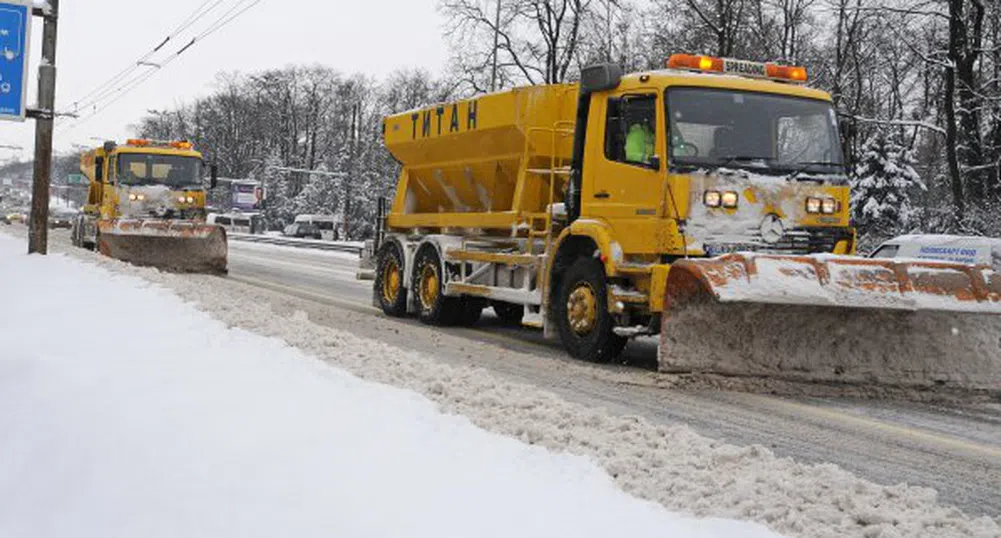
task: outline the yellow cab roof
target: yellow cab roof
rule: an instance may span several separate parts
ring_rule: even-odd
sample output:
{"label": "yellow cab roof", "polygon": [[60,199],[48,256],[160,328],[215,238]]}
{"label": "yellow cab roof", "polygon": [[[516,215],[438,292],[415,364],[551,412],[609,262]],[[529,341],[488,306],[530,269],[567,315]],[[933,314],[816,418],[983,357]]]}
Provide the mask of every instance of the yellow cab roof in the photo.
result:
{"label": "yellow cab roof", "polygon": [[[704,73],[674,69],[663,69],[624,75],[617,90],[626,90],[644,88],[652,86],[661,87],[682,86],[740,90],[815,99],[830,102],[831,98],[827,92],[799,84],[710,72]],[[649,80],[641,82],[642,76],[648,76]]]}

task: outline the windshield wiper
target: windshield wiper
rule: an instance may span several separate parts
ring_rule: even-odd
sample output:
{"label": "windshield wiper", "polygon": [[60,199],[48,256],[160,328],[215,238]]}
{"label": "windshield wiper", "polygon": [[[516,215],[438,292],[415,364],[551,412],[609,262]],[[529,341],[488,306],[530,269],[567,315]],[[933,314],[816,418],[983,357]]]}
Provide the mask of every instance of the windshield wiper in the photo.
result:
{"label": "windshield wiper", "polygon": [[796,179],[809,168],[813,166],[835,166],[839,167],[843,166],[842,163],[823,161],[811,161],[809,162],[804,162],[794,163],[799,167],[787,176],[787,180],[791,180]]}
{"label": "windshield wiper", "polygon": [[733,155],[729,155],[722,158],[725,162],[719,166],[728,166],[738,161],[767,161],[771,159],[771,157],[753,156]]}

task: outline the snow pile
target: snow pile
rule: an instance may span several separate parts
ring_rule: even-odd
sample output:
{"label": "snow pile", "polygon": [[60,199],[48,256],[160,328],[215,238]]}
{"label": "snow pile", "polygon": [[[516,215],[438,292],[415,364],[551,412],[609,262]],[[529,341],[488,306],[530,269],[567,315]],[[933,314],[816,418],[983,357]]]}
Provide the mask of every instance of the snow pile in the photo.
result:
{"label": "snow pile", "polygon": [[593,458],[629,493],[660,503],[668,509],[703,516],[754,520],[786,535],[814,538],[835,537],[1001,537],[1001,519],[970,518],[957,509],[938,504],[934,490],[903,485],[889,487],[879,486],[831,465],[806,465],[775,456],[768,448],[729,446],[698,435],[685,426],[660,427],[638,418],[618,417],[599,409],[573,404],[532,387],[500,381],[480,369],[450,367],[421,354],[408,352],[310,322],[304,314],[289,316],[272,309],[270,302],[281,300],[267,291],[212,279],[182,277],[131,267],[80,252],[99,263],[170,287],[225,323],[279,338],[366,379],[412,389],[436,401],[444,410],[463,415],[485,429],[521,439],[526,442]]}
{"label": "snow pile", "polygon": [[[363,381],[316,361],[280,341],[229,328],[155,285],[56,256],[26,258],[19,243],[0,235],[0,293],[13,308],[0,332],[0,536],[61,537],[210,536],[214,537],[337,536],[727,536],[761,537],[775,536],[758,525],[728,520],[697,520],[672,514],[654,504],[629,497],[586,458],[551,453],[474,427],[461,417],[442,415],[433,403],[412,393]],[[327,356],[346,359],[371,352],[366,343],[320,336]],[[375,348],[382,363],[411,361],[395,349]]]}

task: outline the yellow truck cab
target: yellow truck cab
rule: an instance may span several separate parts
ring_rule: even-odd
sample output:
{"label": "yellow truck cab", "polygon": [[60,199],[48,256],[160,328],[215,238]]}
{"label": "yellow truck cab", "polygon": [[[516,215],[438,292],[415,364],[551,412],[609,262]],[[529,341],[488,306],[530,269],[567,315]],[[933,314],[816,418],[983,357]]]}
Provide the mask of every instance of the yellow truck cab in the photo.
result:
{"label": "yellow truck cab", "polygon": [[628,337],[658,332],[671,265],[681,259],[713,257],[736,251],[797,255],[854,252],[854,232],[849,223],[849,189],[835,112],[827,93],[806,87],[804,68],[698,56],[674,55],[665,69],[623,76],[616,65],[600,65],[583,70],[580,84],[520,88],[391,116],[384,123],[386,146],[404,166],[386,222],[375,282],[377,300],[388,315],[416,313],[429,324],[473,323],[488,305],[504,320],[542,327],[550,334],[557,334],[573,357],[606,362],[619,354]]}

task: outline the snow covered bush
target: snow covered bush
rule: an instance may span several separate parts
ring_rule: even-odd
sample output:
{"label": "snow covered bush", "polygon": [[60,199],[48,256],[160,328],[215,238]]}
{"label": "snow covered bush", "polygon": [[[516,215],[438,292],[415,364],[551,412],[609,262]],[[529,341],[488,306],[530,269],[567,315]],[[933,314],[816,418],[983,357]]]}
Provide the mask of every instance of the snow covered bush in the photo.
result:
{"label": "snow covered bush", "polygon": [[911,194],[915,189],[926,190],[925,186],[914,167],[914,159],[911,151],[886,134],[879,132],[867,140],[855,165],[852,176],[852,215],[861,237],[885,238],[909,231],[916,224],[919,210],[912,202]]}

